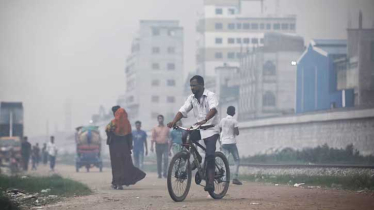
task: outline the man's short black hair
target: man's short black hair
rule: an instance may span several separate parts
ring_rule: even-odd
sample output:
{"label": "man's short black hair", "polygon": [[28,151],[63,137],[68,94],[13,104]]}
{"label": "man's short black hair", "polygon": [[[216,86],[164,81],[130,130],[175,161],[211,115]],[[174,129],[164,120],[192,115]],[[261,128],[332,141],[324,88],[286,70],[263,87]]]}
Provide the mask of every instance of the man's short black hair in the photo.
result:
{"label": "man's short black hair", "polygon": [[50,139],[54,139],[54,136],[50,136]]}
{"label": "man's short black hair", "polygon": [[157,118],[162,117],[160,118],[164,119],[164,116],[160,114],[160,116],[159,114]]}
{"label": "man's short black hair", "polygon": [[235,113],[235,107],[233,106],[229,106],[227,109],[227,114],[232,115]]}
{"label": "man's short black hair", "polygon": [[136,121],[135,124],[140,124],[141,126],[141,121]]}
{"label": "man's short black hair", "polygon": [[113,114],[114,113],[121,107],[117,105],[118,106],[113,106],[112,109]]}
{"label": "man's short black hair", "polygon": [[192,80],[196,80],[198,84],[203,85],[204,85],[204,78],[203,77],[199,75],[197,75],[193,76],[190,80],[191,83]]}

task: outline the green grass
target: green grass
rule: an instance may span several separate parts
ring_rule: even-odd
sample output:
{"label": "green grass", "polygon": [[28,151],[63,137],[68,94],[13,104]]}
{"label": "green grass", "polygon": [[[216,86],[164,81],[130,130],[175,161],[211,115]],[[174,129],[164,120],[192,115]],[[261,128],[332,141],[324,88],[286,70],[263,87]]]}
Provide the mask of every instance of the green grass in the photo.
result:
{"label": "green grass", "polygon": [[68,179],[63,178],[57,175],[42,177],[28,177],[24,179],[18,176],[8,176],[0,175],[0,185],[3,190],[8,189],[12,189],[14,188],[22,190],[28,193],[40,193],[42,189],[52,189],[48,194],[62,196],[66,197],[83,195],[87,195],[92,192],[87,186],[81,183]]}
{"label": "green grass", "polygon": [[[81,183],[68,179],[63,178],[60,176],[56,175],[44,177],[28,177],[23,179],[18,176],[10,176],[0,175],[0,187],[1,185],[0,194],[0,206],[9,206],[3,209],[18,209],[17,204],[12,203],[3,193],[9,189],[18,189],[31,194],[35,193],[39,193],[39,196],[44,195],[46,196],[51,195],[56,195],[60,198],[63,197],[67,197],[87,195],[91,194],[92,192],[87,186]],[[49,193],[40,193],[44,189],[50,189]]]}
{"label": "green grass", "polygon": [[14,204],[9,198],[4,195],[2,191],[0,191],[0,205],[1,209],[8,210],[18,210],[20,209],[17,204]]}
{"label": "green grass", "polygon": [[319,164],[344,164],[367,165],[374,165],[374,155],[365,156],[361,155],[358,150],[354,148],[352,144],[348,145],[343,149],[334,148],[330,147],[326,144],[323,145],[313,148],[305,148],[301,150],[297,150],[290,148],[285,148],[281,150],[274,151],[272,154],[259,154],[252,156],[245,157],[241,158],[241,163],[248,163],[271,164],[306,164],[310,163]]}
{"label": "green grass", "polygon": [[241,175],[239,179],[255,182],[262,182],[278,184],[290,184],[292,185],[296,183],[305,183],[305,185],[310,186],[333,187],[338,187],[342,189],[351,190],[365,190],[365,189],[374,191],[374,176],[366,175],[368,174],[363,175],[355,174],[357,175],[343,176],[319,176],[297,175]]}

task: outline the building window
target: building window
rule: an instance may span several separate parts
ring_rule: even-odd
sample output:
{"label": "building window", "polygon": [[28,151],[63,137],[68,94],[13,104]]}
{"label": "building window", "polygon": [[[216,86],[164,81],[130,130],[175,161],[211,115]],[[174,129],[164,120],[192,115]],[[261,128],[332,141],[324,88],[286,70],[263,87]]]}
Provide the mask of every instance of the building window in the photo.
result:
{"label": "building window", "polygon": [[280,30],[280,24],[278,23],[274,24],[273,25],[274,30]]}
{"label": "building window", "polygon": [[168,36],[175,36],[175,31],[171,29],[169,29],[168,32]]}
{"label": "building window", "polygon": [[174,103],[175,101],[175,97],[173,96],[168,96],[167,99],[167,103]]}
{"label": "building window", "polygon": [[155,54],[159,54],[160,52],[160,48],[158,47],[153,47],[152,49],[152,53]]}
{"label": "building window", "polygon": [[127,101],[126,102],[130,103],[134,101],[134,96],[129,96],[128,98],[127,96]]}
{"label": "building window", "polygon": [[243,55],[239,52],[237,52],[236,55],[237,59],[240,59],[242,56]]}
{"label": "building window", "polygon": [[228,52],[227,57],[229,59],[235,59],[235,52]]}
{"label": "building window", "polygon": [[234,44],[235,43],[235,39],[233,38],[228,38],[228,44]]}
{"label": "building window", "polygon": [[235,9],[233,8],[229,8],[228,11],[229,16],[230,15],[234,15],[235,13]]}
{"label": "building window", "polygon": [[171,79],[169,80],[167,80],[167,86],[175,86],[175,80]]}
{"label": "building window", "polygon": [[269,22],[267,25],[266,23],[266,28],[267,30],[271,30],[271,24]]}
{"label": "building window", "polygon": [[267,91],[263,96],[263,106],[275,106],[276,103],[274,102],[276,102],[274,93],[273,93],[269,91]]}
{"label": "building window", "polygon": [[158,28],[153,28],[152,31],[152,35],[155,36],[159,36],[160,34],[160,29]]}
{"label": "building window", "polygon": [[215,29],[220,30],[223,28],[223,24],[221,23],[215,23]]}
{"label": "building window", "polygon": [[242,38],[236,38],[236,43],[240,44],[242,40],[240,39]]}
{"label": "building window", "polygon": [[152,96],[151,101],[154,103],[158,103],[159,101],[159,96]]}
{"label": "building window", "polygon": [[260,29],[264,29],[265,28],[265,24],[263,23],[260,24]]}
{"label": "building window", "polygon": [[159,70],[159,63],[152,63],[152,69],[155,70]]}
{"label": "building window", "polygon": [[264,44],[264,38],[261,38],[260,41],[261,44]]}
{"label": "building window", "polygon": [[220,52],[216,52],[215,54],[215,58],[218,59],[222,59],[222,53]]}
{"label": "building window", "polygon": [[160,84],[159,80],[152,80],[152,84],[150,85],[155,86],[159,86],[159,82]]}
{"label": "building window", "polygon": [[175,52],[175,47],[168,47],[167,51],[168,51],[169,54],[174,54]]}
{"label": "building window", "polygon": [[291,23],[293,24],[290,24],[290,30],[295,30],[295,24]]}
{"label": "building window", "polygon": [[215,43],[218,44],[222,44],[222,38],[215,38]]}
{"label": "building window", "polygon": [[237,23],[236,26],[237,29],[241,29],[242,28],[242,24],[241,23]]}
{"label": "building window", "polygon": [[215,10],[215,14],[218,15],[222,15],[223,13],[223,12],[222,8],[216,8]]}
{"label": "building window", "polygon": [[173,63],[168,63],[167,66],[167,70],[175,70],[175,64]]}
{"label": "building window", "polygon": [[235,28],[235,24],[233,23],[229,23],[228,26],[229,31],[230,30],[234,30]]}
{"label": "building window", "polygon": [[289,29],[289,25],[286,23],[282,23],[281,28],[282,26],[282,30],[288,30]]}
{"label": "building window", "polygon": [[243,29],[250,29],[250,24],[248,23],[244,23],[243,25]]}
{"label": "building window", "polygon": [[244,38],[243,41],[245,44],[249,44],[250,43],[250,39],[248,38]]}
{"label": "building window", "polygon": [[276,68],[273,62],[271,61],[266,61],[264,65],[263,66],[263,75],[275,75],[276,73]]}
{"label": "building window", "polygon": [[151,113],[151,118],[157,118],[159,114],[160,113],[154,112]]}
{"label": "building window", "polygon": [[374,61],[374,41],[372,41],[371,44],[371,60]]}
{"label": "building window", "polygon": [[256,23],[252,23],[251,26],[252,30],[257,30],[258,28],[258,24]]}
{"label": "building window", "polygon": [[258,44],[258,38],[252,38],[252,44]]}

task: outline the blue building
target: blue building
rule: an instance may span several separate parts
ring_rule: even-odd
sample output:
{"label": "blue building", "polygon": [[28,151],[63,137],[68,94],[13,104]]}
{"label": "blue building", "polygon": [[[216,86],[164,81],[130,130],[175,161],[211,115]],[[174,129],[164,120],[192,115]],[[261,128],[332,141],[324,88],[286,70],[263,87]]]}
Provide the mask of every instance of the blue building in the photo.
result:
{"label": "blue building", "polygon": [[310,112],[312,111],[325,110],[333,108],[350,107],[354,106],[354,93],[353,89],[343,90],[337,90],[337,74],[334,61],[347,57],[347,40],[312,40],[303,54],[302,54],[297,63],[297,76],[296,99],[296,113]]}

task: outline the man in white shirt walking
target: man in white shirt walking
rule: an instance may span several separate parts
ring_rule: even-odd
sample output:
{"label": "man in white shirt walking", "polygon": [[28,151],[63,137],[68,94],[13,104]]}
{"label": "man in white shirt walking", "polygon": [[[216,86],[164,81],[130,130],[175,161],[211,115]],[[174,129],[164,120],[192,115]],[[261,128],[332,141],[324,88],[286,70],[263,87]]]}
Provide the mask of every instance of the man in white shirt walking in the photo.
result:
{"label": "man in white shirt walking", "polygon": [[235,173],[234,178],[232,182],[233,184],[242,185],[242,183],[238,180],[238,176],[240,161],[240,159],[238,151],[236,144],[236,136],[239,135],[239,131],[238,127],[237,122],[233,117],[235,114],[235,107],[231,106],[230,105],[227,109],[227,116],[221,120],[220,124],[219,124],[221,132],[221,142],[223,151],[227,158],[228,158],[230,154],[230,152],[233,157],[235,164]]}
{"label": "man in white shirt walking", "polygon": [[216,143],[219,136],[219,130],[218,125],[219,121],[217,111],[218,101],[216,95],[212,92],[204,88],[204,78],[198,75],[194,75],[190,80],[190,86],[192,93],[187,99],[183,106],[182,106],[172,122],[168,123],[168,127],[171,128],[183,117],[187,117],[187,113],[193,110],[193,112],[197,122],[196,125],[211,125],[211,127],[205,130],[201,130],[197,132],[192,132],[190,135],[190,140],[195,141],[204,140],[206,147],[206,157],[205,157],[207,164],[207,183],[205,187],[205,191],[214,191],[215,159]]}
{"label": "man in white shirt walking", "polygon": [[56,158],[57,150],[56,146],[54,142],[54,136],[51,136],[50,139],[50,141],[47,146],[47,151],[49,155],[50,166],[50,170],[53,171],[54,171],[55,164]]}

